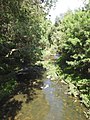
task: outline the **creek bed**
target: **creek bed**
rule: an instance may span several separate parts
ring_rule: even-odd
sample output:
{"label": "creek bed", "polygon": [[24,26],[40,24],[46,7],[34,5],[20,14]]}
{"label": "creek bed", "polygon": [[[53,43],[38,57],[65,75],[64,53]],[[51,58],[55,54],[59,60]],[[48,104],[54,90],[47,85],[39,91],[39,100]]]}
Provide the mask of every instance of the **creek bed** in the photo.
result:
{"label": "creek bed", "polygon": [[[13,96],[3,107],[2,114],[2,119],[0,120],[87,120],[85,116],[83,111],[86,111],[86,108],[82,105],[78,99],[68,95],[67,93],[68,87],[69,86],[64,83],[60,82],[61,81],[57,79],[53,80],[50,77],[50,76],[54,76],[55,77],[56,73],[55,75],[54,68],[55,66],[48,66],[47,65],[48,69],[43,78],[44,79],[34,81],[32,84],[28,82],[29,83],[21,83],[19,88],[17,89],[18,93]],[[51,75],[51,71],[53,71],[52,73]],[[49,78],[48,76],[49,75]]]}
{"label": "creek bed", "polygon": [[[23,94],[25,95],[19,93],[18,95],[14,96],[14,99],[18,101],[22,101],[22,106],[20,110],[17,113],[13,120],[87,120],[84,115],[83,111],[85,110],[85,107],[78,102],[80,101],[76,99],[71,96],[68,96],[67,93],[67,85],[65,85],[59,81],[53,81],[50,79],[44,78],[43,82],[44,82],[42,89],[37,88],[34,88],[34,92],[33,99],[26,103],[27,95]],[[9,118],[9,120],[12,120],[12,118]],[[41,86],[39,87],[41,88]]]}
{"label": "creek bed", "polygon": [[85,116],[84,115],[83,111],[86,110],[84,106],[79,103],[79,100],[73,97],[68,95],[67,92],[68,87],[69,86],[65,85],[59,81],[52,81],[49,79],[48,79],[44,81],[45,86],[46,85],[48,84],[48,87],[45,89],[43,89],[44,93],[45,93],[46,99],[49,103],[50,107],[50,109],[47,115],[46,116],[45,120],[86,120]]}

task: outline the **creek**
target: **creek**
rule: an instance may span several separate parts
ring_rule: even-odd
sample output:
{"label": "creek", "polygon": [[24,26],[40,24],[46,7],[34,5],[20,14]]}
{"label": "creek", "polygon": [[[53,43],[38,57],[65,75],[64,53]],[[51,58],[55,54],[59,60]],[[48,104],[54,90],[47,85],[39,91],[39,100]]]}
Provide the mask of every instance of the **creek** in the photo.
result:
{"label": "creek", "polygon": [[[29,82],[20,84],[19,88],[16,90],[19,92],[12,97],[10,99],[2,109],[3,109],[3,115],[2,120],[87,120],[85,116],[83,111],[86,111],[86,108],[82,105],[78,99],[79,98],[75,98],[72,96],[68,95],[67,89],[68,91],[68,85],[62,82],[58,79],[52,79],[51,76],[53,76],[55,72],[53,70],[55,66],[52,67],[48,66],[47,65],[47,69],[48,69],[43,78],[40,81],[39,79],[31,83]],[[52,74],[50,73],[51,69],[53,71]],[[48,74],[49,71],[49,76]]]}
{"label": "creek", "polygon": [[[28,93],[28,97],[26,93],[24,94],[20,93],[14,96],[13,100],[17,101],[21,103],[21,105],[20,109],[16,112],[15,116],[12,114],[11,115],[8,120],[86,120],[86,119],[83,112],[85,109],[86,108],[82,105],[80,103],[78,99],[68,95],[67,92],[67,90],[68,86],[63,83],[62,83],[59,81],[53,81],[44,77],[43,83],[44,82],[42,89],[40,87],[42,86],[36,87],[35,86],[32,93]],[[13,114],[15,111],[13,109],[15,109],[15,106],[12,107],[12,112]],[[28,98],[31,94],[32,98],[33,99],[29,98],[28,100]]]}

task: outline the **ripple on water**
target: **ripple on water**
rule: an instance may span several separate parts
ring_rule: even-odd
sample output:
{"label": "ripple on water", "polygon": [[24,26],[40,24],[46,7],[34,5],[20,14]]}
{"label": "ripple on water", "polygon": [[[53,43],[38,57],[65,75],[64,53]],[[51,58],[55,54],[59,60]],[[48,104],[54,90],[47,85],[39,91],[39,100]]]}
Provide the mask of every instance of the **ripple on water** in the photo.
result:
{"label": "ripple on water", "polygon": [[86,119],[83,113],[84,107],[80,105],[80,104],[77,99],[76,103],[75,101],[74,103],[75,99],[73,97],[69,96],[66,94],[65,93],[67,89],[67,85],[63,85],[63,84],[58,82],[58,83],[54,81],[53,83],[50,79],[48,79],[44,81],[45,86],[46,85],[49,84],[49,87],[48,88],[43,90],[45,94],[47,101],[49,101],[50,109],[48,113],[45,117],[45,120],[86,120]]}
{"label": "ripple on water", "polygon": [[[65,94],[67,89],[67,85],[63,85],[63,84],[57,81],[52,81],[49,79],[44,79],[44,84],[42,90],[36,88],[34,89],[34,93],[35,93],[32,100],[28,102],[26,102],[27,100],[27,96],[25,93],[24,95],[22,94],[21,93],[15,96],[14,95],[14,99],[20,101],[22,100],[22,106],[20,110],[21,111],[18,111],[16,116],[15,116],[14,120],[86,120],[86,119],[83,113],[84,107],[79,104],[78,99],[76,102],[74,98]],[[48,87],[44,87],[47,86],[48,84]],[[11,120],[13,119],[8,119]],[[31,95],[30,93],[29,95]]]}

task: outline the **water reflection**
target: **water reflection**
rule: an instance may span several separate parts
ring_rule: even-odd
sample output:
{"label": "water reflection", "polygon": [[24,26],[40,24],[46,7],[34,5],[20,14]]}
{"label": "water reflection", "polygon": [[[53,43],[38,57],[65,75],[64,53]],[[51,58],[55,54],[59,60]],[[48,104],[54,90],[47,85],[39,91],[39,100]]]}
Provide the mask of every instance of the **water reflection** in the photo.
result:
{"label": "water reflection", "polygon": [[57,82],[53,82],[49,79],[48,79],[44,81],[44,84],[47,85],[48,83],[49,87],[45,89],[43,89],[43,90],[45,94],[46,98],[49,103],[50,107],[50,109],[47,115],[46,115],[44,120],[86,120],[86,119],[83,113],[83,108],[84,110],[83,106],[80,105],[79,102],[76,102],[75,99],[70,96],[69,97],[66,93],[65,95],[67,88],[67,86],[62,84],[63,83]]}
{"label": "water reflection", "polygon": [[[13,112],[15,113],[12,118],[11,115],[12,117],[11,111],[13,111],[13,109],[11,109],[10,114],[7,112],[7,115],[10,115],[6,117],[10,118],[8,119],[4,119],[4,118],[1,120],[86,120],[86,119],[83,112],[84,108],[85,107],[81,106],[79,102],[72,97],[67,95],[66,92],[67,92],[67,88],[68,86],[63,84],[59,81],[53,81],[49,79],[44,79],[44,86],[43,84],[39,86],[35,84],[37,83],[36,82],[32,82],[34,83],[33,90],[32,92],[36,94],[33,94],[33,99],[28,102],[26,102],[27,100],[27,94],[26,94],[27,92],[30,98],[32,96],[31,91],[31,89],[29,92],[29,88],[31,88],[28,84],[28,91],[24,90],[24,95],[23,92],[18,93],[20,94],[15,95],[13,99],[16,101],[20,101],[20,106],[18,105],[20,109],[19,108],[17,112]],[[15,107],[17,103],[16,102],[13,103],[16,103],[14,106]],[[42,85],[42,90],[41,88]],[[6,105],[5,107],[7,108]]]}

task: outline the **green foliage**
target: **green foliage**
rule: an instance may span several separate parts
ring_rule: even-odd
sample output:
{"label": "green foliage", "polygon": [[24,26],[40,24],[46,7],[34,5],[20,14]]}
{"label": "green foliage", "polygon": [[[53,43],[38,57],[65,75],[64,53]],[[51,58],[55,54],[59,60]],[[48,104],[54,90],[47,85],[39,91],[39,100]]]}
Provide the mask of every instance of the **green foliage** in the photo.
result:
{"label": "green foliage", "polygon": [[[34,1],[30,0],[13,0],[15,1],[9,0],[1,0],[0,3],[0,77],[17,71],[23,68],[34,64],[39,60],[42,58],[42,51],[49,43],[47,40],[48,35],[48,31],[47,28],[49,28],[51,23],[46,19],[46,14],[44,11],[45,8],[43,8],[41,2],[37,0]],[[11,92],[13,89],[11,81],[15,81],[15,78],[14,80],[10,79],[7,79],[7,83],[5,80],[4,85],[1,79],[0,82],[0,88],[1,94],[0,92],[0,97]]]}
{"label": "green foliage", "polygon": [[[2,81],[2,83],[0,85],[0,101],[3,99],[9,97],[7,96],[11,96],[10,95],[15,88],[17,84],[17,83],[14,78],[11,77],[7,78],[3,77],[5,78],[0,78],[0,83]],[[2,79],[3,80],[1,80],[1,79]]]}
{"label": "green foliage", "polygon": [[[69,12],[64,15],[63,19],[62,19],[55,24],[54,28],[51,32],[50,35],[50,39],[53,44],[55,43],[58,47],[58,51],[60,54],[60,56],[57,62],[60,68],[60,73],[59,73],[62,77],[64,79],[69,83],[74,83],[72,84],[77,87],[74,89],[71,84],[70,87],[70,88],[72,92],[76,95],[80,94],[81,98],[82,98],[82,102],[84,102],[86,106],[90,106],[90,69],[90,23],[90,10],[86,9],[84,10],[80,10],[76,11],[73,13],[69,11]],[[79,89],[79,93],[75,91],[78,91],[75,89]]]}
{"label": "green foliage", "polygon": [[[41,51],[45,46],[43,43],[43,47],[41,46],[43,38],[46,34],[46,25],[45,27],[46,22],[44,22],[45,14],[43,11],[43,9],[39,3],[39,1],[35,6],[33,2],[34,1],[29,0],[25,1],[25,0],[20,1],[20,0],[12,2],[11,0],[7,1],[8,0],[4,1],[2,0],[0,6],[1,10],[0,12],[1,16],[0,23],[0,29],[1,33],[0,38],[0,44],[1,48],[0,55],[1,58],[0,63],[1,68],[0,71],[3,72],[5,71],[6,73],[6,69],[11,69],[11,71],[16,68],[20,68],[24,65],[30,64],[34,64],[37,60],[39,60],[42,54]],[[2,64],[2,61],[4,61],[4,64]],[[43,29],[42,27],[43,25]]]}
{"label": "green foliage", "polygon": [[89,42],[90,36],[89,37],[90,33],[90,32],[88,28],[90,27],[89,22],[90,21],[89,16],[90,15],[89,11],[85,12],[87,11],[77,11],[77,12],[73,14],[72,12],[70,15],[66,15],[64,19],[63,18],[61,26],[63,26],[63,32],[65,33],[64,40],[63,38],[64,43],[62,45],[62,55],[60,59],[62,60],[60,61],[65,60],[63,61],[66,66],[65,68],[64,66],[64,70],[67,71],[67,68],[71,69],[72,71],[71,73],[73,73],[73,71],[84,78],[89,77],[89,71],[88,71],[90,64],[90,56],[89,52],[90,46]]}

